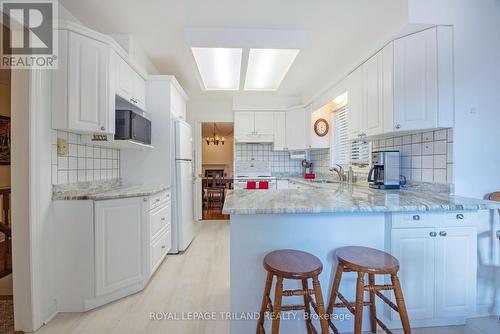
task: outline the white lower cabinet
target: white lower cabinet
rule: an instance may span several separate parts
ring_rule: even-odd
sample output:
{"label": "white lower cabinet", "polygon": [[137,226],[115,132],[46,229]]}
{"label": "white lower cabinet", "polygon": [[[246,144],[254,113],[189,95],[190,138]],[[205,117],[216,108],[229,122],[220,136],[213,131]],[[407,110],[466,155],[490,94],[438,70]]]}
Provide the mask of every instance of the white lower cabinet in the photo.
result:
{"label": "white lower cabinet", "polygon": [[146,274],[144,259],[146,251],[144,241],[147,225],[147,202],[140,198],[121,199],[95,202],[95,256],[96,280],[95,284],[96,296],[99,296],[117,291],[123,288],[144,281]]}
{"label": "white lower cabinet", "polygon": [[54,201],[54,216],[58,254],[56,256],[59,312],[83,312],[106,304],[142,290],[165,258],[172,245],[170,192],[165,192],[147,197],[138,197],[96,201]]}
{"label": "white lower cabinet", "polygon": [[[435,261],[435,239],[428,235],[434,231],[433,229],[420,228],[422,229],[394,229],[392,232],[392,246],[391,253],[398,259],[401,264],[399,275],[403,288],[405,301],[410,319],[421,319],[432,318],[434,314],[434,293]],[[396,320],[399,316],[395,315]]]}
{"label": "white lower cabinet", "polygon": [[476,295],[476,264],[477,258],[476,254],[477,244],[476,227],[455,227],[453,228],[446,228],[439,231],[438,236],[445,233],[446,235],[437,239],[438,246],[436,249],[436,268],[440,274],[436,276],[436,306],[435,311],[436,317],[466,316],[471,314],[475,311]]}
{"label": "white lower cabinet", "polygon": [[[466,212],[448,212],[446,213],[435,213],[393,214],[390,246],[390,251],[400,262],[401,267],[399,273],[410,320],[422,320],[436,321],[449,318],[463,318],[474,313],[476,300],[476,275],[477,269],[476,256],[477,250],[476,213]],[[392,312],[392,319],[399,319],[398,315]]]}
{"label": "white lower cabinet", "polygon": [[170,250],[172,245],[171,230],[171,226],[169,222],[164,231],[156,240],[151,243],[150,252],[150,272],[154,273],[162,262],[165,257]]}

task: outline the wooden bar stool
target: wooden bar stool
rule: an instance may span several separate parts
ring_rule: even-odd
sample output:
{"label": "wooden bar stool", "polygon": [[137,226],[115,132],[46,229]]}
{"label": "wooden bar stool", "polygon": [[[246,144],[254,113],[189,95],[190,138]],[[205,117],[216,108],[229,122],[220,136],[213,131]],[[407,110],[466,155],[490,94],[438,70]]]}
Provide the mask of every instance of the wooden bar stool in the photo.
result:
{"label": "wooden bar stool", "polygon": [[[264,323],[264,319],[266,312],[270,313],[272,321],[272,334],[278,334],[280,325],[281,313],[287,311],[304,310],[306,323],[307,333],[318,333],[311,321],[310,310],[310,305],[319,317],[322,334],[328,334],[328,324],[325,315],[324,303],[318,276],[322,271],[323,267],[321,261],[314,255],[304,252],[296,250],[276,250],[266,255],[263,261],[263,265],[267,272],[267,279],[265,285],[256,333],[259,334],[265,334]],[[282,296],[303,296],[304,301],[304,305],[298,305],[282,306]],[[301,280],[302,284],[302,289],[296,290],[283,290],[283,279]],[[276,276],[276,280],[274,300],[274,305],[271,300],[270,294],[274,276]],[[313,289],[309,289],[308,284],[308,279],[312,280]]]}
{"label": "wooden bar stool", "polygon": [[[399,280],[397,274],[399,270],[399,261],[391,255],[382,251],[365,247],[345,247],[337,249],[336,254],[338,264],[327,309],[327,313],[331,319],[334,307],[346,308],[355,316],[355,325],[354,334],[360,334],[362,329],[362,322],[363,306],[370,306],[370,321],[372,334],[377,332],[377,324],[387,333],[392,333],[381,320],[377,318],[376,311],[375,296],[377,296],[390,306],[394,310],[399,313],[403,328],[404,334],[410,334],[411,332],[408,316]],[[343,272],[357,272],[356,301],[350,302],[338,291]],[[390,275],[392,284],[380,285],[375,285],[375,275]],[[380,291],[393,290],[395,295],[396,305]],[[333,323],[329,319],[328,324],[335,333],[339,333]],[[364,292],[369,291],[369,301],[364,301]],[[368,285],[364,284],[365,274],[368,274]],[[340,302],[336,303],[337,296]]]}

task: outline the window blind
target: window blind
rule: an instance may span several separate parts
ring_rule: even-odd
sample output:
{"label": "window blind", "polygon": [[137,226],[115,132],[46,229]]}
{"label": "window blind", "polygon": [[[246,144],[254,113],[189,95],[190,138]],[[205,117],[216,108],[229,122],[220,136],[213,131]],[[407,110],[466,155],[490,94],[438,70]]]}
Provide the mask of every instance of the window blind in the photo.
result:
{"label": "window blind", "polygon": [[337,110],[333,112],[333,118],[334,128],[332,148],[333,148],[332,157],[332,165],[337,164],[347,166],[349,163],[349,129],[348,108],[344,107]]}
{"label": "window blind", "polygon": [[355,166],[364,167],[368,165],[370,160],[370,152],[369,143],[365,141],[361,140],[353,140],[350,145],[351,164]]}

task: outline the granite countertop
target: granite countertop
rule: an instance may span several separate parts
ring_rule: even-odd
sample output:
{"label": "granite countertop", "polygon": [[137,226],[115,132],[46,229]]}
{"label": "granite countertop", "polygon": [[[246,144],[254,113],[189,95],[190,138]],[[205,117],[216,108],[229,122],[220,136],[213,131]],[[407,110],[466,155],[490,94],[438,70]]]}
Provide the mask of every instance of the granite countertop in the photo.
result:
{"label": "granite countertop", "polygon": [[95,183],[89,182],[60,186],[54,186],[52,200],[104,200],[124,198],[147,196],[153,195],[169,189],[171,186],[161,185],[132,185],[122,184],[120,179]]}
{"label": "granite countertop", "polygon": [[427,211],[467,210],[494,209],[500,209],[500,202],[496,202],[462,197],[449,194],[449,192],[439,192],[425,187],[396,190],[384,190],[372,189],[364,185],[350,185],[338,183],[317,183],[294,178],[290,178],[290,182],[296,182],[308,185],[309,189],[260,190],[234,190],[228,193],[223,210],[223,214],[252,214],[315,213],[358,212],[394,212]]}

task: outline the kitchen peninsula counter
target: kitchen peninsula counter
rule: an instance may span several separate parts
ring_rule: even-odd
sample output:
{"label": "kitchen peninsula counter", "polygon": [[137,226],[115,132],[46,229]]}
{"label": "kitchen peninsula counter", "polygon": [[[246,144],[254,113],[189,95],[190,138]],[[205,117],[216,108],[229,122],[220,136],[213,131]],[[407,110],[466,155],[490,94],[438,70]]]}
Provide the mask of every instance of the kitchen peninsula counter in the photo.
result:
{"label": "kitchen peninsula counter", "polygon": [[261,191],[235,190],[228,193],[225,203],[223,213],[232,215],[265,214],[322,213],[351,212],[394,212],[474,210],[495,209],[500,208],[500,203],[496,202],[469,198],[452,195],[446,192],[437,192],[430,189],[415,189],[383,190],[373,189],[366,186],[350,185],[338,183],[315,183],[308,181],[300,181],[296,180],[293,182],[302,182],[310,185],[311,189],[290,189]]}
{"label": "kitchen peninsula counter", "polygon": [[[400,276],[409,314],[412,328],[445,325],[464,324],[467,317],[474,315],[476,304],[477,286],[477,244],[478,230],[489,228],[488,214],[500,207],[499,203],[451,195],[447,188],[425,184],[398,190],[378,190],[363,186],[288,178],[289,183],[294,186],[300,183],[300,189],[266,190],[236,190],[228,192],[223,212],[230,215],[230,263],[231,311],[235,314],[259,311],[266,274],[261,262],[267,253],[279,249],[296,249],[315,254],[323,263],[323,271],[320,275],[324,299],[328,299],[334,271],[336,267],[335,249],[346,246],[363,246],[387,251],[400,260],[401,266]],[[230,333],[241,334],[255,332],[256,320],[232,320]],[[281,331],[292,334],[305,332],[301,317],[281,322]],[[347,299],[355,300],[355,277],[347,272],[340,289]],[[353,331],[353,322],[344,308],[335,312],[345,317],[345,321],[333,321],[341,333]],[[379,315],[391,329],[401,328],[400,323],[385,312],[382,305],[378,305]],[[296,289],[302,287],[297,282],[285,280],[285,289]],[[369,317],[363,317],[363,330],[369,330]],[[286,297],[282,303],[297,304],[301,301]],[[460,280],[447,281],[445,277],[460,277]],[[385,284],[380,276],[378,284]]]}

